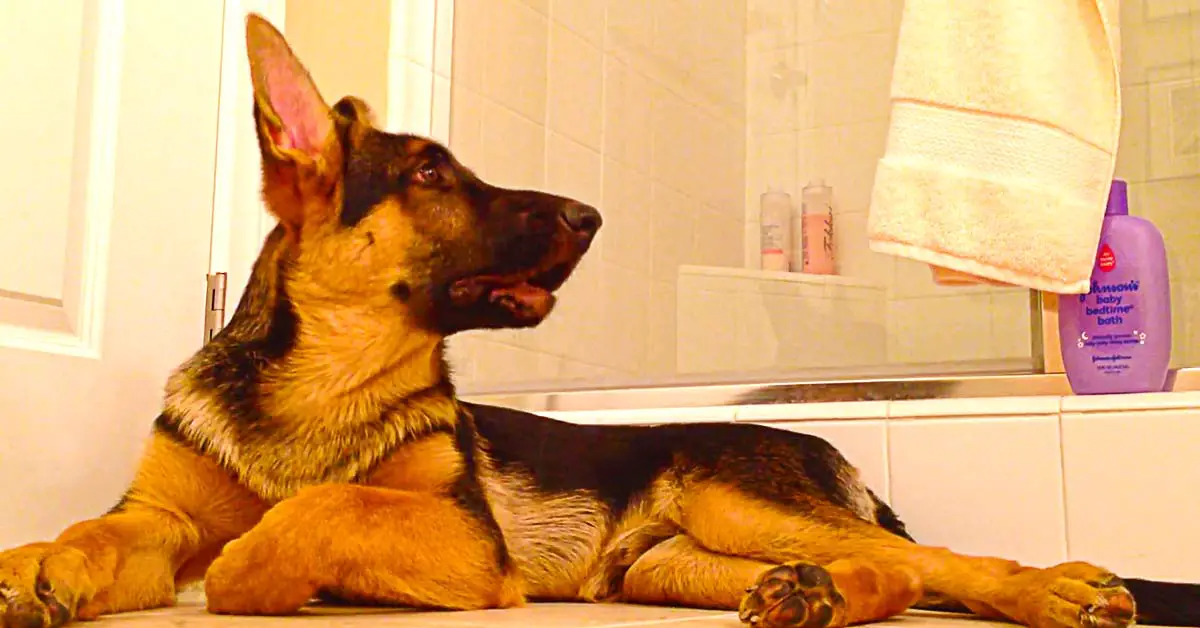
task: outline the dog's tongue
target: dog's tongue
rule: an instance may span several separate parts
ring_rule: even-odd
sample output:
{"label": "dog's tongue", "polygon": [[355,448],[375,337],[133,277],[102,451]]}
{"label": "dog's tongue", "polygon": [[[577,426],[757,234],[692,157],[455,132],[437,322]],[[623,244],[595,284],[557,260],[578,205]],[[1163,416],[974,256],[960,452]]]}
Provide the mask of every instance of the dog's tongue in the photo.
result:
{"label": "dog's tongue", "polygon": [[554,298],[550,291],[523,282],[515,285],[494,288],[488,297],[491,302],[505,307],[521,318],[526,317],[540,319],[546,317],[554,304]]}

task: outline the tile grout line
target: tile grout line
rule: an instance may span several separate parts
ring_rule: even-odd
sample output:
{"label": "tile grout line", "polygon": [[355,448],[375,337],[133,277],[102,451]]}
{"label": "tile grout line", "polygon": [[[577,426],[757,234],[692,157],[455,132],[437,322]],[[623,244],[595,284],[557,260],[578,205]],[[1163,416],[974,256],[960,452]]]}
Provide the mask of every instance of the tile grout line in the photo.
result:
{"label": "tile grout line", "polygon": [[892,492],[893,477],[891,447],[892,414],[891,401],[885,401],[885,416],[883,422],[883,451],[884,473],[884,485],[883,489],[887,506],[894,511]]}
{"label": "tile grout line", "polygon": [[1064,433],[1064,412],[1060,409],[1057,418],[1057,430],[1059,454],[1060,458],[1059,463],[1063,520],[1063,538],[1066,555],[1063,559],[1070,561],[1072,555],[1068,493],[1067,481],[1066,452]]}

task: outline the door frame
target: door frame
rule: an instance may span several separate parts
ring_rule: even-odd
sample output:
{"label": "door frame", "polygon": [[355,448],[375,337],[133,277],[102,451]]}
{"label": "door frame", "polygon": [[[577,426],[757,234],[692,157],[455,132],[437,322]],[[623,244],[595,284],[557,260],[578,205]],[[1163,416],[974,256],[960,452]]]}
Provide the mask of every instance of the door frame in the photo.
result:
{"label": "door frame", "polygon": [[260,177],[257,142],[250,119],[252,108],[252,88],[245,48],[245,15],[253,11],[261,14],[282,30],[286,16],[286,0],[225,0],[219,99],[212,228],[209,267],[209,273],[227,273],[226,303],[232,308],[240,299],[262,240],[273,226],[273,220],[263,207],[257,183]]}
{"label": "door frame", "polygon": [[[265,211],[260,195],[260,167],[257,142],[251,121],[252,91],[243,33],[245,13],[252,11],[262,14],[286,35],[286,0],[225,0],[225,7],[213,204],[213,219],[209,273],[226,273],[225,310],[230,315],[240,299],[261,245],[277,221]],[[387,107],[384,124],[387,129],[428,136],[444,143],[449,142],[454,10],[455,0],[389,0],[391,17],[388,57]]]}

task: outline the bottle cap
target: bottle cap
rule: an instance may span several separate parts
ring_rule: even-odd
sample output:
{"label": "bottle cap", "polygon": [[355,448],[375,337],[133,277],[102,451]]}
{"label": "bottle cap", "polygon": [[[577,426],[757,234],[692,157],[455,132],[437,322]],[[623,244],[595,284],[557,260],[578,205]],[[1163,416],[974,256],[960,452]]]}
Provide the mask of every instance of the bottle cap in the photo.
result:
{"label": "bottle cap", "polygon": [[1120,179],[1114,179],[1111,184],[1107,204],[1105,216],[1121,216],[1128,215],[1128,205],[1127,182]]}
{"label": "bottle cap", "polygon": [[804,189],[826,188],[827,186],[825,181],[823,177],[818,177],[810,180]]}

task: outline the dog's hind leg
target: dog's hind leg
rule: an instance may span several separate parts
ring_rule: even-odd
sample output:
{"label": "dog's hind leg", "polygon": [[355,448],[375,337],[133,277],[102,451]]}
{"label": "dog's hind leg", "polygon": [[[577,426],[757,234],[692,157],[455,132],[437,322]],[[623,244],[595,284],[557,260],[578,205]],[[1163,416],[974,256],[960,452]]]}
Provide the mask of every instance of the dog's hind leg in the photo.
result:
{"label": "dog's hind leg", "polygon": [[494,520],[470,501],[439,493],[401,490],[349,484],[324,484],[307,488],[273,507],[257,526],[230,544],[206,572],[205,586],[209,611],[227,614],[277,615],[295,612],[320,591],[333,591],[339,598],[383,604],[450,609],[504,608],[524,603],[521,581]]}
{"label": "dog's hind leg", "polygon": [[903,612],[920,596],[919,581],[913,572],[902,567],[887,568],[862,559],[839,560],[823,567],[801,561],[777,566],[767,562],[712,552],[682,533],[656,546],[638,559],[625,575],[621,601],[652,604],[672,604],[715,609],[738,609],[743,620],[758,626],[774,628],[841,626],[885,619]]}
{"label": "dog's hind leg", "polygon": [[713,553],[701,547],[683,533],[657,544],[639,557],[624,575],[619,601],[633,603],[670,605],[727,610],[736,609],[746,590],[760,574],[772,567],[770,563]]}
{"label": "dog's hind leg", "polygon": [[[889,591],[892,578],[913,577],[910,603],[915,602],[923,587],[957,600],[983,614],[1001,617],[1037,628],[1124,628],[1134,621],[1134,600],[1118,578],[1106,570],[1083,563],[1069,563],[1045,569],[1024,567],[1015,562],[997,558],[963,556],[944,549],[915,544],[826,501],[814,498],[787,504],[763,500],[731,486],[708,482],[697,482],[686,488],[682,502],[680,525],[696,542],[710,551],[776,564],[796,562],[823,566],[830,575],[836,591],[846,600],[847,614],[843,620],[835,613],[828,623],[762,624],[777,626],[834,627],[856,620],[854,608],[888,607],[892,597],[903,599],[904,587]],[[762,592],[785,591],[803,580],[799,568],[795,577],[782,570],[784,583],[768,587],[778,567],[760,576],[758,590],[751,592],[743,604],[745,618],[774,603]],[[764,598],[762,602],[753,602],[756,595]],[[871,590],[880,584],[886,585],[875,592]],[[760,621],[768,616],[759,611]]]}

